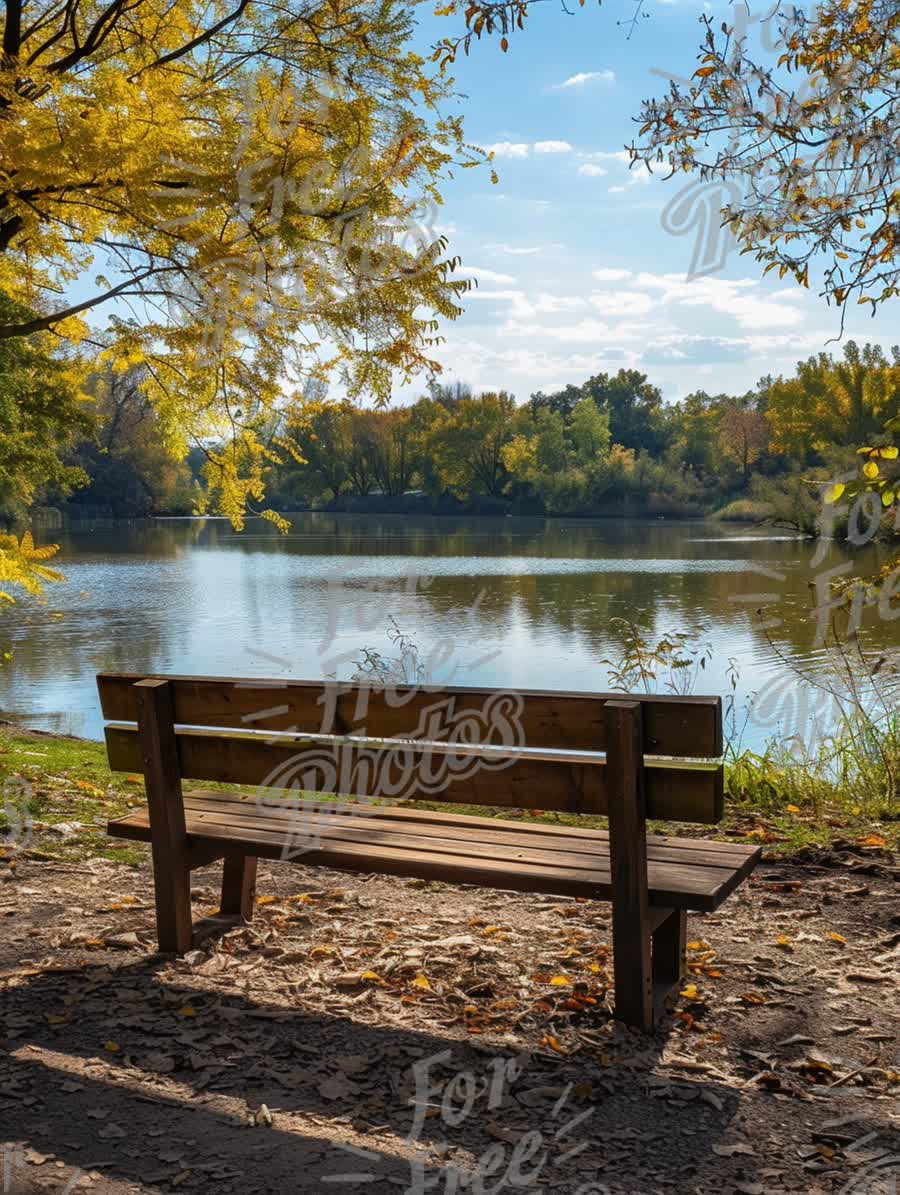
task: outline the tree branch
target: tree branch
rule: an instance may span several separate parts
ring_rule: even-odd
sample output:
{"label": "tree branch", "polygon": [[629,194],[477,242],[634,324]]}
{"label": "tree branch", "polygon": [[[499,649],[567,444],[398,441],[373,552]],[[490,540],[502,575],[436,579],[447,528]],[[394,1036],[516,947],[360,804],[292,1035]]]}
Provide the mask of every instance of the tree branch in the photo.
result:
{"label": "tree branch", "polygon": [[23,336],[50,329],[56,323],[94,307],[112,298],[127,292],[130,287],[136,286],[150,276],[179,269],[175,266],[162,266],[151,268],[126,280],[102,294],[46,316],[41,316],[15,324],[0,325],[0,340]]}

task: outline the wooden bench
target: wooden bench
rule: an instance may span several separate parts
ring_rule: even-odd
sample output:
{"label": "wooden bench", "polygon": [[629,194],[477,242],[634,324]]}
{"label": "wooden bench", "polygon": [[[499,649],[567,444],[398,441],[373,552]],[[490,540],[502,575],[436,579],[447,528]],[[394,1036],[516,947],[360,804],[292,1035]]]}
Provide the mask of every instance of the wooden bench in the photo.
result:
{"label": "wooden bench", "polygon": [[[190,872],[219,858],[224,860],[220,913],[252,918],[257,858],[503,889],[610,900],[612,908],[616,1017],[649,1032],[677,993],[682,974],[687,910],[714,911],[756,866],[759,847],[646,834],[646,817],[714,825],[723,817],[722,716],[719,698],[537,692],[502,694],[476,688],[388,689],[348,683],[99,675],[98,682],[111,769],[144,775],[148,805],[108,824],[110,835],[152,843],[159,950],[183,954],[192,944]],[[609,816],[609,831],[430,811],[413,806],[361,803],[372,796]],[[258,786],[255,794],[182,789],[182,778]],[[357,800],[317,800],[296,796],[296,792],[347,792]]]}

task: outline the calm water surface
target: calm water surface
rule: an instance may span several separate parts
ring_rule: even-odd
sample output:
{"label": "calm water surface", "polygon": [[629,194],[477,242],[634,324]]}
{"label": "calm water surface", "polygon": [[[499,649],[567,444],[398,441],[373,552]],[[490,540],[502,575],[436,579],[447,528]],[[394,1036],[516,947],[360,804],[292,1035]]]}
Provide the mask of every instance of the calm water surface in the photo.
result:
{"label": "calm water surface", "polygon": [[[298,514],[287,537],[258,520],[240,534],[220,520],[165,520],[87,524],[50,537],[62,544],[58,560],[68,582],[51,587],[44,610],[16,611],[13,666],[0,673],[0,711],[26,724],[99,739],[103,727],[93,678],[99,670],[311,678],[352,675],[364,646],[394,655],[387,636],[390,616],[414,639],[431,680],[449,683],[589,690],[607,689],[608,665],[622,650],[616,618],[640,619],[658,636],[682,629],[712,648],[712,659],[693,688],[696,693],[732,693],[729,661],[738,669],[736,696],[739,710],[757,693],[743,741],[758,747],[774,735],[818,733],[808,711],[816,689],[797,681],[797,666],[814,679],[829,674],[829,659],[816,645],[815,578],[845,562],[837,546],[816,557],[817,545],[781,532],[730,529],[713,523],[427,518]],[[865,644],[872,651],[899,653],[900,622],[867,621]],[[854,571],[874,565],[875,554],[855,562]],[[756,611],[764,606],[767,630]]]}

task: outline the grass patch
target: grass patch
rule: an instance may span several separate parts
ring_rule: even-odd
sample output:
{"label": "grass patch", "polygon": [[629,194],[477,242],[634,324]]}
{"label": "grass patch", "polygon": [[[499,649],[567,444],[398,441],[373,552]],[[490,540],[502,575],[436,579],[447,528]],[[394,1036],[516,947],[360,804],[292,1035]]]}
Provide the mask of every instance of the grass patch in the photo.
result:
{"label": "grass patch", "polygon": [[[105,744],[5,727],[0,728],[0,835],[15,839],[31,857],[70,860],[100,857],[138,866],[150,856],[146,845],[108,838],[106,822],[145,802],[143,779],[111,772],[107,763]],[[728,766],[726,817],[717,827],[652,822],[652,832],[765,844],[772,853],[785,856],[810,846],[824,846],[838,837],[874,847],[900,848],[900,810],[876,799],[861,804],[849,793],[826,787],[820,778],[795,767],[785,771],[773,757],[745,756]],[[608,828],[604,817],[417,801],[420,808],[544,824]],[[69,832],[54,831],[53,826],[78,827]],[[234,790],[236,786],[208,786]],[[27,818],[34,824],[29,834]]]}
{"label": "grass patch", "polygon": [[745,498],[733,501],[712,514],[712,518],[719,521],[727,522],[758,523],[772,517],[775,513],[775,508],[771,503],[753,499]]}

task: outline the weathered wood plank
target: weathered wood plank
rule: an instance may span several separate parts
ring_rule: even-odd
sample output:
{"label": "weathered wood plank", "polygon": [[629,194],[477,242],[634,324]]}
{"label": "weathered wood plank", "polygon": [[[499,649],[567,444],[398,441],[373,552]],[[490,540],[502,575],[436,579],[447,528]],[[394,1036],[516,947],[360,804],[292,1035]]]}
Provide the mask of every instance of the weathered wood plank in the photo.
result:
{"label": "weathered wood plank", "polygon": [[[286,789],[405,800],[412,799],[597,814],[606,814],[620,791],[616,783],[610,786],[605,759],[596,755],[547,753],[524,751],[512,756],[501,749],[439,744],[374,744],[286,735],[276,737],[236,731],[224,732],[180,727],[176,731],[180,773],[184,778]],[[649,761],[646,771],[647,815],[658,819],[716,823],[723,815],[723,769],[719,764]],[[134,726],[115,724],[105,727],[108,755],[112,769],[129,772],[142,769]]]}
{"label": "weathered wood plank", "polygon": [[[445,738],[449,727],[469,720],[473,726],[494,722],[494,743],[506,721],[521,733],[520,745],[594,751],[605,749],[606,735],[603,709],[606,701],[621,699],[621,694],[520,690],[508,693],[473,687],[381,687],[348,682],[294,681],[171,676],[176,722],[182,725],[338,734],[364,734],[377,737],[416,736]],[[665,696],[637,696],[644,710],[645,748],[648,753],[699,758],[718,758],[722,753],[722,705],[719,697]],[[142,674],[101,674],[97,678],[104,718],[113,721],[136,721],[134,683]]]}

